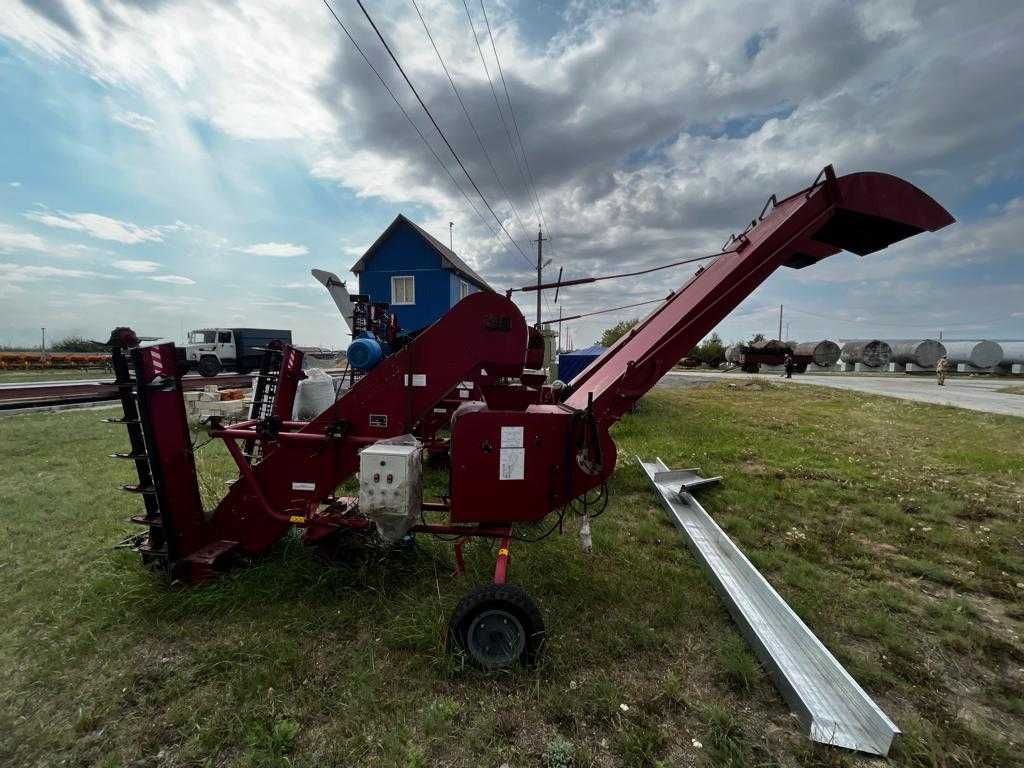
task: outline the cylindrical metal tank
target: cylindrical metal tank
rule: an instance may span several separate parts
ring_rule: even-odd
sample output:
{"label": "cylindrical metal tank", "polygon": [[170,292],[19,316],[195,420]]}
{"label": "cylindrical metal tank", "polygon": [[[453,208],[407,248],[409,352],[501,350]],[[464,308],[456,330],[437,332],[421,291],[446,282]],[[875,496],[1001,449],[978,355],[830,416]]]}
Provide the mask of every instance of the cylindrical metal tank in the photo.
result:
{"label": "cylindrical metal tank", "polygon": [[826,339],[824,340],[798,343],[792,346],[794,356],[808,356],[812,358],[813,363],[821,367],[830,367],[836,364],[840,358],[840,348],[835,342]]}
{"label": "cylindrical metal tank", "polygon": [[966,363],[975,368],[984,369],[992,368],[1000,363],[1004,357],[1004,350],[1001,345],[991,341],[981,340],[977,341],[950,341],[944,343],[949,361],[954,364]]}
{"label": "cylindrical metal tank", "polygon": [[892,349],[886,342],[876,339],[871,340],[853,340],[847,341],[842,345],[840,358],[845,363],[861,363],[869,367],[878,368],[886,366],[892,358]]}
{"label": "cylindrical metal tank", "polygon": [[1024,364],[1024,341],[1014,341],[1010,342],[1002,342],[998,345],[1002,348],[1002,356],[1001,365],[1008,368],[1015,364]]}
{"label": "cylindrical metal tank", "polygon": [[743,349],[742,345],[734,345],[726,348],[725,356],[727,361],[734,364],[742,364],[743,360]]}
{"label": "cylindrical metal tank", "polygon": [[892,350],[892,361],[903,365],[910,364],[925,368],[933,368],[941,357],[948,353],[943,343],[932,339],[923,339],[921,340],[893,340],[888,342]]}

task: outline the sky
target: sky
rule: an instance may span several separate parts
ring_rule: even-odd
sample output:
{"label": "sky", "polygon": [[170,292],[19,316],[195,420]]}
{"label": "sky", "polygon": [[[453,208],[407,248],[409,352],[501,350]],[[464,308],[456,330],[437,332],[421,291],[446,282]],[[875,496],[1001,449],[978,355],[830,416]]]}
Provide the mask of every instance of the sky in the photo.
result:
{"label": "sky", "polygon": [[[130,325],[141,334],[179,339],[191,327],[240,325],[291,328],[298,343],[340,348],[349,341],[335,306],[308,270],[323,267],[357,283],[347,270],[400,211],[446,242],[453,221],[455,250],[498,290],[530,283],[538,223],[544,223],[547,279],[625,272],[713,251],[758,213],[769,194],[785,195],[805,187],[828,162],[841,173],[875,169],[901,175],[930,193],[958,219],[956,224],[864,258],[843,253],[808,269],[778,271],[718,327],[726,341],[777,333],[779,303],[783,305],[786,338],[1024,338],[1024,5],[1017,1],[984,3],[888,0],[621,2],[498,0],[385,0],[366,7],[494,213],[493,217],[451,155],[353,0],[329,2],[436,154],[436,158],[320,0],[11,0],[0,25],[0,344],[31,344],[72,334],[104,340],[113,326]],[[634,303],[664,295],[685,281],[693,268],[676,268],[629,280],[565,289],[544,299],[544,319]],[[592,343],[609,324],[646,313],[640,307],[566,323],[576,347]],[[532,297],[520,301],[532,320]]]}

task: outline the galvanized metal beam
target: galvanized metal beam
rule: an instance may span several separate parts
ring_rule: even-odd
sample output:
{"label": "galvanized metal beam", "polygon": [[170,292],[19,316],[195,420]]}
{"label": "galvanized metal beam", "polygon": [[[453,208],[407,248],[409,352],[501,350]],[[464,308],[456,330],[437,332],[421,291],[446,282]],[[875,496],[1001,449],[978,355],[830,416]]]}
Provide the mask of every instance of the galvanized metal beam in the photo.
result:
{"label": "galvanized metal beam", "polygon": [[893,739],[900,731],[850,675],[691,494],[686,489],[694,487],[692,470],[671,472],[661,460],[646,462],[637,457],[638,462],[657,492],[675,524],[685,536],[689,548],[706,569],[730,613],[772,677],[777,687],[799,719],[804,733],[813,741],[882,756],[887,754]]}

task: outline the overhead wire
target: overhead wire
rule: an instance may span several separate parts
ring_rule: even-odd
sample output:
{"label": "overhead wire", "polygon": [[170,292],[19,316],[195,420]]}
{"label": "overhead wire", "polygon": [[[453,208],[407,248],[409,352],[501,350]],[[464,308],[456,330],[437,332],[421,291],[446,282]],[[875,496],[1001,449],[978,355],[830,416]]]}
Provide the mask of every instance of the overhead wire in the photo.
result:
{"label": "overhead wire", "polygon": [[537,285],[531,285],[508,289],[508,293],[517,292],[529,292],[546,289],[588,284],[613,279],[618,279],[643,275],[657,271],[719,257],[732,252],[729,251],[721,251],[713,253],[702,255],[644,269],[601,276],[594,276]]}
{"label": "overhead wire", "polygon": [[490,155],[475,123],[472,118],[459,90],[429,28],[416,0],[410,0],[420,20],[425,32],[446,75],[453,92],[456,97],[489,166],[514,216],[525,234],[529,237],[529,232],[518,211]]}
{"label": "overhead wire", "polygon": [[491,90],[500,121],[506,133],[513,156],[514,164],[522,179],[524,187],[527,191],[527,196],[537,216],[538,224],[542,221],[541,214],[529,192],[529,184],[520,162],[510,130],[504,116],[483,52],[467,0],[462,0],[481,62]]}
{"label": "overhead wire", "polygon": [[442,129],[402,66],[397,57],[361,0],[356,0],[357,4],[401,75],[413,93],[421,107],[427,115],[431,123],[476,192],[501,229],[525,260],[529,261],[519,244],[505,226],[504,222],[499,218]]}
{"label": "overhead wire", "polygon": [[543,213],[543,209],[541,204],[523,140],[520,131],[501,63],[483,0],[480,0],[480,4],[495,60],[503,87],[516,136],[519,142],[523,162],[534,198],[536,202],[540,220],[545,230],[549,229]]}
{"label": "overhead wire", "polygon": [[500,238],[483,215],[474,204],[471,199],[412,118],[381,74],[373,64],[367,55],[327,0],[322,0],[327,9],[373,73],[377,78],[437,162],[445,172],[487,229]]}

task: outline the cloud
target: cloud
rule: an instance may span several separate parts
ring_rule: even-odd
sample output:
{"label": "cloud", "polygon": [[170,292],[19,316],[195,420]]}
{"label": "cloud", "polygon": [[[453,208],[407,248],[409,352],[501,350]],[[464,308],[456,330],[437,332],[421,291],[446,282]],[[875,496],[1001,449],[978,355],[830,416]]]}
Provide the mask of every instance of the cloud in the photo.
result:
{"label": "cloud", "polygon": [[116,122],[143,133],[155,133],[157,130],[157,122],[151,118],[132,111],[121,111],[113,114],[113,120]]}
{"label": "cloud", "polygon": [[92,271],[60,268],[51,266],[29,265],[10,263],[0,263],[0,281],[8,281],[12,283],[34,282],[51,278],[77,279],[90,278],[102,278],[106,276]]}
{"label": "cloud", "polygon": [[187,277],[176,275],[164,275],[160,276],[152,276],[148,278],[154,281],[177,285],[192,285],[196,284],[196,281]]}
{"label": "cloud", "polygon": [[23,231],[8,225],[0,224],[0,253],[8,254],[32,252],[62,258],[82,258],[98,252],[94,249],[80,244],[68,244],[52,243],[33,233]]}
{"label": "cloud", "polygon": [[117,260],[112,263],[112,266],[126,272],[142,274],[154,272],[160,269],[162,265],[157,262],[141,260]]}
{"label": "cloud", "polygon": [[236,248],[237,251],[253,255],[275,257],[289,258],[308,254],[308,248],[304,246],[287,243],[266,242]]}
{"label": "cloud", "polygon": [[40,211],[22,214],[29,220],[51,227],[83,232],[95,238],[127,244],[136,244],[149,241],[158,242],[163,240],[162,233],[177,227],[142,227],[131,223],[93,213],[72,213]]}
{"label": "cloud", "polygon": [[10,181],[12,182],[8,182],[8,186],[13,188],[17,188],[22,186],[21,182],[17,181]]}
{"label": "cloud", "polygon": [[19,231],[8,225],[0,224],[0,253],[11,253],[23,251],[31,251],[42,252],[47,250],[47,245],[41,237],[31,233]]}

